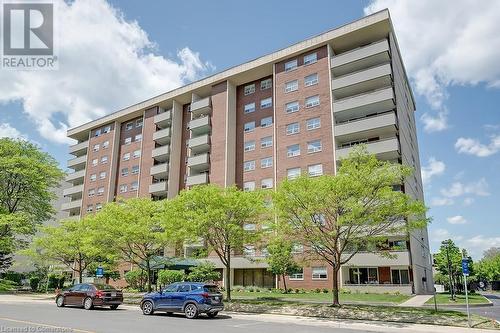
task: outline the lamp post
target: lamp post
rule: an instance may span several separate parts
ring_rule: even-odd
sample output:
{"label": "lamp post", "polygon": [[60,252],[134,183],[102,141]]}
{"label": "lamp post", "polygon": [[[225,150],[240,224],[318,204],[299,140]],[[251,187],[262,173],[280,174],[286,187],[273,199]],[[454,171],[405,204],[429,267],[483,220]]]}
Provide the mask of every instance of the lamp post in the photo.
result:
{"label": "lamp post", "polygon": [[445,240],[447,241],[443,241],[442,244],[445,247],[446,251],[446,255],[448,270],[448,272],[450,284],[451,300],[455,300],[455,290],[453,280],[452,269],[452,265],[450,260],[449,253],[450,240]]}

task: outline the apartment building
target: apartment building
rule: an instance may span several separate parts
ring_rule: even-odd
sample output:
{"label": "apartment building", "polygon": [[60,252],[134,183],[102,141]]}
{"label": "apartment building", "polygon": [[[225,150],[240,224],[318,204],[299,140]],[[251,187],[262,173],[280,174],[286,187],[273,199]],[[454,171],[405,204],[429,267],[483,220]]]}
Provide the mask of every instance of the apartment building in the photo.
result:
{"label": "apartment building", "polygon": [[[398,189],[423,201],[423,194],[415,120],[415,104],[405,71],[388,10],[384,10],[290,46],[134,105],[68,131],[68,136],[78,142],[69,148],[73,158],[68,161],[68,167],[74,170],[66,179],[74,185],[63,192],[72,200],[64,204],[63,209],[76,218],[101,209],[104,204],[120,197],[147,197],[162,199],[175,197],[180,190],[201,184],[213,183],[222,186],[236,185],[248,191],[260,188],[273,190],[280,181],[307,172],[311,177],[325,174],[336,174],[338,160],[347,155],[354,145],[364,143],[378,158],[412,166],[417,172]],[[433,291],[432,270],[427,230],[422,228],[407,235],[391,236],[387,245],[394,255],[389,258],[367,252],[358,254],[341,271],[341,286],[352,290],[411,293],[429,293]],[[249,244],[232,262],[231,278],[234,285],[255,285],[272,287],[283,282],[267,272],[265,262],[257,259],[266,255]],[[325,262],[315,262],[287,279],[287,286],[294,288],[331,288],[331,270]],[[294,250],[299,257],[303,247],[298,243]],[[218,259],[209,257],[220,268],[224,268]]]}

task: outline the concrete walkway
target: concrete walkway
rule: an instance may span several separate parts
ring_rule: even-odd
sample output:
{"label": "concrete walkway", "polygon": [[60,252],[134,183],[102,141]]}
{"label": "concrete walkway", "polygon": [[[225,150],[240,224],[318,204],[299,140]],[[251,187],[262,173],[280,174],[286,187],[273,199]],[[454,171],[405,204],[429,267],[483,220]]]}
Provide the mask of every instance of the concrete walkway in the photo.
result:
{"label": "concrete walkway", "polygon": [[433,295],[416,295],[410,299],[398,305],[401,307],[422,307],[429,299],[433,297]]}

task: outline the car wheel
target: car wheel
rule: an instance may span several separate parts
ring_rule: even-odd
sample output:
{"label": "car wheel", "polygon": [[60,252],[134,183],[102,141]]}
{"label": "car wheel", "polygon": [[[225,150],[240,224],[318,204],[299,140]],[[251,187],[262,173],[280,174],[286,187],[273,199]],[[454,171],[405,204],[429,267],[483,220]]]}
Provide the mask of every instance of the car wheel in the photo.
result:
{"label": "car wheel", "polygon": [[112,305],[109,307],[113,310],[116,310],[117,309],[119,305]]}
{"label": "car wheel", "polygon": [[64,301],[64,297],[62,296],[58,296],[56,300],[56,303],[57,307],[63,307],[65,306]]}
{"label": "car wheel", "polygon": [[213,318],[217,316],[218,312],[210,312],[208,314],[207,312],[207,316],[210,318]]}
{"label": "car wheel", "polygon": [[86,299],[85,297],[84,304],[84,308],[87,310],[91,310],[93,307],[93,301],[91,297],[87,297]]}
{"label": "car wheel", "polygon": [[142,311],[144,315],[149,315],[153,314],[154,310],[153,307],[153,303],[150,301],[145,301],[142,305]]}
{"label": "car wheel", "polygon": [[196,305],[191,303],[186,305],[184,311],[186,318],[190,319],[194,319],[197,318],[198,314],[198,309]]}

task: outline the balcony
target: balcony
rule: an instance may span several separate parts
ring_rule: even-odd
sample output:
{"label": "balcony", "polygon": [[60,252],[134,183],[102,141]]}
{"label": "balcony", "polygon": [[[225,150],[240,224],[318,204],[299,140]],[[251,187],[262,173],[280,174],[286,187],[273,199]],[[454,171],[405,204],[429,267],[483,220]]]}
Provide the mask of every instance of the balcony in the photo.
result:
{"label": "balcony", "polygon": [[85,166],[87,159],[87,155],[83,155],[83,156],[78,157],[68,160],[68,168],[79,169],[83,169]]}
{"label": "balcony", "polygon": [[[391,137],[393,138],[382,139],[382,140],[366,143],[367,148],[369,153],[377,155],[378,158],[384,160],[391,160],[396,159],[400,156],[399,141],[397,137]],[[351,147],[337,148],[336,151],[336,159],[339,160],[342,158],[346,158],[353,147],[352,145]]]}
{"label": "balcony", "polygon": [[333,112],[334,110],[336,120],[346,120],[350,118],[362,117],[372,113],[394,109],[395,107],[395,99],[392,87],[388,87],[376,90],[338,100],[334,100],[333,105]]}
{"label": "balcony", "polygon": [[71,173],[68,174],[65,179],[68,182],[82,182],[84,178],[85,174],[85,170],[82,170],[78,171]]}
{"label": "balcony", "polygon": [[372,266],[410,266],[409,254],[408,250],[403,250],[401,251],[390,251],[391,257],[383,257],[377,254],[369,252],[360,252],[354,255],[349,262],[349,266],[371,267]]}
{"label": "balcony", "polygon": [[167,193],[167,182],[165,181],[161,181],[163,182],[154,183],[149,185],[149,193],[155,195],[163,195]]}
{"label": "balcony", "polygon": [[154,122],[157,126],[161,128],[165,128],[168,127],[171,121],[171,110],[167,110],[154,116]]}
{"label": "balcony", "polygon": [[392,111],[384,113],[352,120],[344,123],[336,124],[334,132],[337,139],[344,142],[354,140],[358,138],[369,137],[373,136],[377,134],[388,136],[397,132],[397,118],[395,112]]}
{"label": "balcony", "polygon": [[207,153],[206,153],[194,156],[188,158],[188,167],[193,171],[198,171],[207,170],[209,167],[209,161],[210,163],[209,154]]}
{"label": "balcony", "polygon": [[344,75],[350,72],[354,72],[363,69],[386,63],[390,61],[390,50],[388,41],[386,39],[336,55],[331,60],[331,66],[333,74],[336,76]]}
{"label": "balcony", "polygon": [[190,148],[192,153],[195,154],[208,151],[210,147],[210,138],[208,134],[207,134],[200,136],[189,139],[188,144],[189,148]]}
{"label": "balcony", "polygon": [[209,116],[205,116],[190,121],[189,123],[189,127],[193,134],[197,136],[197,135],[206,134],[210,132],[211,128],[210,122],[210,118]]}
{"label": "balcony", "polygon": [[61,204],[61,210],[66,211],[71,211],[78,210],[81,208],[82,204],[82,200],[80,198],[79,200],[75,200]]}
{"label": "balcony", "polygon": [[392,83],[392,72],[391,65],[389,63],[373,67],[338,77],[332,79],[332,91],[334,98],[339,99],[386,87],[390,87]]}
{"label": "balcony", "polygon": [[202,174],[192,175],[187,177],[186,186],[192,186],[196,185],[207,184],[208,182],[208,173],[200,173]]}
{"label": "balcony", "polygon": [[153,133],[153,140],[162,145],[166,144],[170,142],[170,128],[166,128],[157,131]]}
{"label": "balcony", "polygon": [[170,153],[170,150],[169,145],[165,145],[165,146],[158,147],[152,150],[152,158],[153,158],[158,161],[163,162],[164,162],[168,161]]}
{"label": "balcony", "polygon": [[89,145],[89,141],[85,141],[74,145],[71,145],[69,148],[69,153],[76,156],[81,156],[86,154]]}
{"label": "balcony", "polygon": [[198,117],[202,115],[207,115],[211,113],[211,100],[210,96],[205,98],[201,99],[192,103],[191,106],[191,112],[193,116],[194,117]]}
{"label": "balcony", "polygon": [[168,163],[162,163],[164,164],[160,164],[152,166],[150,170],[150,175],[156,177],[154,178],[166,179],[168,176]]}
{"label": "balcony", "polygon": [[77,197],[78,195],[80,198],[83,192],[84,186],[82,183],[82,185],[78,185],[67,188],[63,190],[63,196],[73,196]]}

